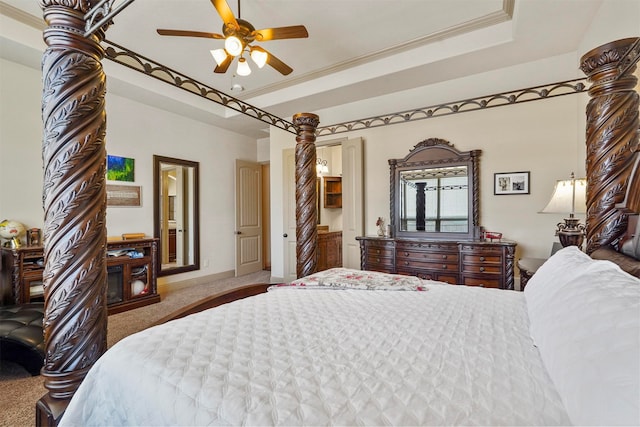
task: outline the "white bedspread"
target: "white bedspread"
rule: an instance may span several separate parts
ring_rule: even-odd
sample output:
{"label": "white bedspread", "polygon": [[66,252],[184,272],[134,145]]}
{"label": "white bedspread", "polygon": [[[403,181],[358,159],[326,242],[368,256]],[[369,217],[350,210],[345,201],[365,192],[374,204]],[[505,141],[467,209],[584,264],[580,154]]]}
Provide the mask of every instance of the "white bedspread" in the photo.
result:
{"label": "white bedspread", "polygon": [[391,425],[566,425],[571,423],[530,336],[524,294],[503,290],[428,284],[425,292],[399,291],[280,288],[140,332],[119,342],[96,363],[75,395],[60,425]]}

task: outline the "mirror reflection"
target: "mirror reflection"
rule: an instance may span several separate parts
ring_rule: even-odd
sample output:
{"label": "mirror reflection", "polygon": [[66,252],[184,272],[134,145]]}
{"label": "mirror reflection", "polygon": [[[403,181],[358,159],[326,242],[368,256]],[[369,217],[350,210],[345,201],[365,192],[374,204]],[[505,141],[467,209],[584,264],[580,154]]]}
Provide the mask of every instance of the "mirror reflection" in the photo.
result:
{"label": "mirror reflection", "polygon": [[400,231],[407,231],[446,232],[467,233],[469,229],[468,206],[468,193],[469,187],[467,166],[448,167],[406,170],[400,172]]}
{"label": "mirror reflection", "polygon": [[429,138],[418,143],[403,159],[389,159],[390,171],[390,217],[394,237],[470,240],[479,237],[479,184],[478,169],[481,150],[459,151],[448,141],[437,138]]}
{"label": "mirror reflection", "polygon": [[154,205],[155,235],[159,240],[159,275],[166,275],[199,269],[199,229],[198,206],[198,163],[184,160],[159,156],[154,156]]}

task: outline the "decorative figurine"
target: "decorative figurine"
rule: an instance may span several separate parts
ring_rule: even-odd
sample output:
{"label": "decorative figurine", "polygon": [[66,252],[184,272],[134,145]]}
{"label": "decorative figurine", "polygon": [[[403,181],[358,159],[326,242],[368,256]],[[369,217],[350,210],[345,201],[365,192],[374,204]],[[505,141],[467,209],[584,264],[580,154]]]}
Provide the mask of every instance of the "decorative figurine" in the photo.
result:
{"label": "decorative figurine", "polygon": [[379,217],[378,218],[376,222],[376,226],[378,227],[377,234],[382,237],[385,236],[384,219],[385,218]]}

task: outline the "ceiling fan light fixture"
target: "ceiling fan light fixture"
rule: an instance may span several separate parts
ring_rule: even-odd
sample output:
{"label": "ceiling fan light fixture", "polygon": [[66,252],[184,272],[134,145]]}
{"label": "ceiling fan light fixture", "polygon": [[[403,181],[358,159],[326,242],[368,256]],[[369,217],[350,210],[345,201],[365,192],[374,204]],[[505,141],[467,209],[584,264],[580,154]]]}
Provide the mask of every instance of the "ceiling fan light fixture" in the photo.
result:
{"label": "ceiling fan light fixture", "polygon": [[225,49],[229,54],[233,56],[239,56],[242,52],[244,47],[241,40],[235,36],[230,36],[225,39]]}
{"label": "ceiling fan light fixture", "polygon": [[247,76],[251,74],[251,70],[249,66],[249,65],[244,57],[240,57],[238,61],[237,74],[241,76]]}
{"label": "ceiling fan light fixture", "polygon": [[227,58],[227,54],[224,49],[216,49],[210,51],[214,59],[218,66],[222,65],[222,64]]}
{"label": "ceiling fan light fixture", "polygon": [[267,61],[268,55],[265,51],[253,48],[251,51],[250,55],[252,59],[256,64],[259,68],[263,68]]}

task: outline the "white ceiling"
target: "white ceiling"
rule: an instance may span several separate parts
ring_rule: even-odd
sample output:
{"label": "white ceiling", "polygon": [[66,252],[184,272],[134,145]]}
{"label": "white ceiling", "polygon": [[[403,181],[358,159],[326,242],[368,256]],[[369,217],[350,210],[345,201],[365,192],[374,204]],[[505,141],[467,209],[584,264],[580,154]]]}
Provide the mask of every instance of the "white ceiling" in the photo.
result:
{"label": "white ceiling", "polygon": [[[107,39],[217,89],[287,120],[297,111],[318,112],[337,106],[361,102],[440,82],[575,51],[602,0],[241,0],[241,17],[258,29],[303,24],[309,32],[309,38],[257,42],[295,70],[285,77],[269,66],[259,69],[249,60],[253,73],[246,77],[235,76],[236,61],[224,75],[212,73],[215,63],[208,50],[222,47],[223,41],[200,38],[159,36],[156,27],[222,33],[222,21],[209,0],[136,0],[115,18],[115,23],[107,32]],[[139,84],[123,80],[111,82],[109,88],[159,106],[167,104],[166,108],[255,137],[264,137],[266,125],[254,119],[174,101],[171,91],[158,98],[157,89],[141,89]],[[0,0],[0,4],[21,10],[41,19],[42,13],[36,0]],[[376,115],[428,105],[423,101],[417,105],[401,105],[390,111],[387,102],[379,106]],[[11,51],[15,43],[3,43],[1,55],[14,60],[19,53]],[[230,8],[238,17],[237,0],[228,0]],[[243,85],[244,91],[230,90],[234,82]],[[353,120],[366,116],[354,116],[342,120]]]}

